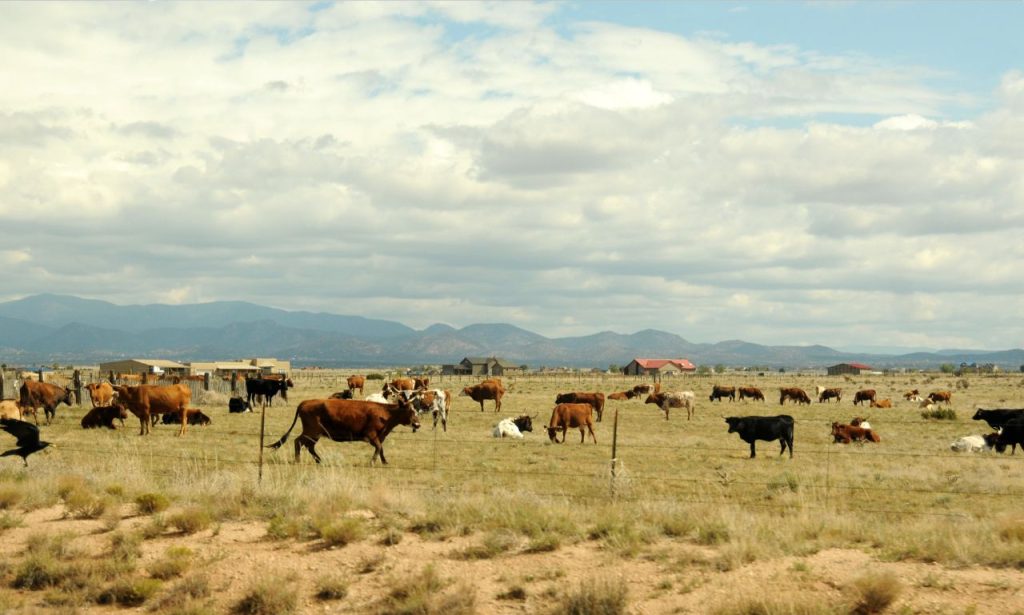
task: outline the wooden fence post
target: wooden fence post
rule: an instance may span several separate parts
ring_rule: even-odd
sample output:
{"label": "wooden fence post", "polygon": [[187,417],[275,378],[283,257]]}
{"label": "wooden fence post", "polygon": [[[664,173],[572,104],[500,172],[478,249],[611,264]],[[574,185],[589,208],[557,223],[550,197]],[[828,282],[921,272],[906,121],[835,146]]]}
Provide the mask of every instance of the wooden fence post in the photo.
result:
{"label": "wooden fence post", "polygon": [[617,452],[617,443],[618,413],[618,405],[616,405],[613,422],[612,449],[610,487],[610,494],[613,499],[616,495]]}
{"label": "wooden fence post", "polygon": [[237,390],[237,386],[238,374],[236,370],[231,371],[230,388],[232,396],[233,398]]}
{"label": "wooden fence post", "polygon": [[210,383],[211,377],[209,372],[205,372],[207,373],[204,373],[203,385],[204,391],[209,391],[210,389]]}
{"label": "wooden fence post", "polygon": [[44,382],[43,375],[43,369],[39,368],[37,372],[38,377],[38,381],[41,383]]}
{"label": "wooden fence post", "polygon": [[5,376],[4,372],[0,369],[0,399],[7,399],[6,393],[5,384]]}
{"label": "wooden fence post", "polygon": [[82,404],[82,383],[80,371],[76,369],[73,373],[72,384],[76,401],[76,405],[81,406]]}

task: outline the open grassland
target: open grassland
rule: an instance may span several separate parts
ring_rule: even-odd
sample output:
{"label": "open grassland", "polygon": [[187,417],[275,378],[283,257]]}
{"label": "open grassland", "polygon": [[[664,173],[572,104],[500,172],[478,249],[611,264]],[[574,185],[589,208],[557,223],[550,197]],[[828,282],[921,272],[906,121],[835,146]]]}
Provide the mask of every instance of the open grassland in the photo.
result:
{"label": "open grassland", "polygon": [[[58,446],[30,458],[27,470],[9,457],[0,466],[0,612],[108,612],[212,613],[361,612],[394,613],[544,612],[567,613],[669,612],[762,613],[1024,613],[1024,455],[955,454],[948,445],[959,436],[991,431],[971,418],[976,407],[1024,407],[1024,376],[1012,375],[958,377],[922,374],[843,377],[731,374],[665,379],[665,390],[693,390],[698,398],[694,421],[675,410],[669,421],[642,400],[607,403],[596,446],[570,430],[566,444],[551,444],[543,431],[558,391],[621,391],[641,381],[615,376],[506,378],[502,412],[456,396],[447,433],[431,429],[428,416],[418,434],[400,426],[384,443],[390,466],[369,466],[372,448],[364,443],[319,442],[324,464],[316,466],[305,451],[299,464],[292,463],[294,436],[280,451],[265,450],[262,480],[258,480],[260,414],[228,415],[226,395],[209,394],[195,401],[214,421],[176,438],[177,427],[159,425],[150,436],[140,437],[134,416],[118,431],[79,429],[85,409],[61,407],[43,437]],[[759,442],[756,460],[736,434],[728,434],[722,416],[782,414],[795,416],[795,458],[780,457],[778,443]],[[277,399],[266,415],[266,442],[275,441],[290,426],[297,402],[341,390],[346,372],[297,373],[288,404]],[[928,420],[900,395],[910,388],[953,391],[954,420]],[[877,444],[832,445],[829,424],[867,415],[882,440]],[[842,403],[778,406],[779,386],[801,386],[814,397],[814,385],[843,388]],[[535,432],[520,440],[494,440],[490,430],[499,417],[535,414]],[[714,384],[761,387],[768,402],[708,402]],[[859,388],[873,388],[896,403],[894,409],[871,409],[850,403]],[[477,381],[464,378],[431,382],[452,392]],[[611,431],[618,410],[618,436],[613,474]],[[380,381],[368,381],[366,393],[379,389]]]}

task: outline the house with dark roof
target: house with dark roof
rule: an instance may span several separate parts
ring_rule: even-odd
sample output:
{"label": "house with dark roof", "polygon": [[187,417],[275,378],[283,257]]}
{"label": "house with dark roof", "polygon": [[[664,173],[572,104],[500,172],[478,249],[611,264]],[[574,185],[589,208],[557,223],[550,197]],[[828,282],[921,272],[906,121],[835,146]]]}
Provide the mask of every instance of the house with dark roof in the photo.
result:
{"label": "house with dark roof", "polygon": [[660,376],[672,374],[689,373],[696,371],[696,367],[693,363],[686,359],[666,359],[634,358],[623,370],[624,375],[633,375],[637,376],[648,375]]}
{"label": "house with dark roof", "polygon": [[871,367],[862,363],[849,362],[851,363],[842,363],[828,367],[827,372],[828,375],[858,375],[864,372],[873,371]]}
{"label": "house with dark roof", "polygon": [[441,371],[442,375],[463,375],[498,376],[524,373],[528,367],[524,365],[518,365],[506,360],[495,357],[466,357],[460,363],[443,365]]}

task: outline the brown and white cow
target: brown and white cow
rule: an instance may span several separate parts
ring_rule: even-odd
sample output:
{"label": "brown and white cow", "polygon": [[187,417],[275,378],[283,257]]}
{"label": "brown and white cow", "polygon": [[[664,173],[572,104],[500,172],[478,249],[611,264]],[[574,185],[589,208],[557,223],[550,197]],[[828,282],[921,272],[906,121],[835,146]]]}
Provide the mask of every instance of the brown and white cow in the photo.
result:
{"label": "brown and white cow", "polygon": [[561,428],[562,436],[561,444],[565,442],[568,428],[579,428],[581,435],[581,444],[585,442],[586,430],[591,435],[595,444],[597,443],[593,428],[593,407],[586,403],[562,403],[556,405],[553,410],[548,429],[548,434],[551,441],[558,444],[557,433]]}
{"label": "brown and white cow", "polygon": [[73,405],[73,391],[50,383],[38,382],[31,380],[26,380],[20,388],[20,395],[19,404],[24,415],[31,409],[36,425],[38,425],[37,408],[41,406],[44,410],[46,424],[50,424],[55,415],[57,406],[63,403],[69,406]]}
{"label": "brown and white cow", "polygon": [[848,444],[854,441],[867,441],[876,443],[880,442],[880,437],[871,429],[866,429],[862,427],[842,424],[833,421],[831,434],[834,439],[834,443],[841,443]]}
{"label": "brown and white cow", "polygon": [[467,396],[480,404],[481,413],[484,411],[484,400],[495,400],[495,412],[500,411],[501,405],[501,399],[506,391],[500,383],[492,380],[487,380],[476,385],[465,387],[458,396]]}
{"label": "brown and white cow", "polygon": [[790,400],[797,404],[810,404],[811,402],[810,398],[803,389],[796,387],[788,387],[784,388],[780,388],[780,405],[784,405],[787,400]]}
{"label": "brown and white cow", "polygon": [[572,392],[568,393],[557,394],[555,404],[570,403],[585,403],[590,404],[593,408],[597,418],[597,422],[601,422],[603,417],[603,411],[605,403],[605,397],[603,393],[599,392]]}
{"label": "brown and white cow", "polygon": [[[184,418],[191,400],[191,392],[188,386],[181,384],[171,385],[150,385],[128,386],[118,385],[114,387],[115,393],[114,405],[124,409],[138,417],[140,421],[140,435],[150,434],[150,427],[159,415],[167,413],[177,413]],[[188,424],[187,420],[182,420],[179,435],[184,435]]]}
{"label": "brown and white cow", "polygon": [[302,432],[295,440],[295,463],[299,461],[301,447],[305,446],[317,463],[321,463],[321,457],[315,452],[315,446],[321,437],[325,436],[335,441],[365,441],[374,447],[371,466],[379,456],[382,464],[387,464],[382,443],[397,425],[409,425],[415,432],[420,426],[417,414],[410,400],[398,395],[394,404],[381,404],[362,400],[314,399],[303,401],[298,405],[293,422],[282,438],[267,448],[279,449],[286,441],[298,420],[302,420]]}
{"label": "brown and white cow", "polygon": [[873,389],[864,389],[856,392],[855,397],[853,403],[855,405],[861,405],[861,403],[866,401],[869,402],[874,401],[876,396],[876,391]]}
{"label": "brown and white cow", "polygon": [[364,375],[352,375],[347,378],[347,386],[349,391],[354,391],[358,389],[360,395],[364,395],[363,391],[366,379]]}
{"label": "brown and white cow", "polygon": [[685,408],[687,411],[687,416],[688,420],[692,419],[695,409],[695,394],[691,391],[682,391],[680,392],[662,392],[650,394],[645,401],[645,404],[656,404],[663,412],[667,421],[669,418],[669,408]]}
{"label": "brown and white cow", "polygon": [[907,401],[921,401],[919,390],[915,388],[914,390],[908,391],[903,394],[903,398]]}

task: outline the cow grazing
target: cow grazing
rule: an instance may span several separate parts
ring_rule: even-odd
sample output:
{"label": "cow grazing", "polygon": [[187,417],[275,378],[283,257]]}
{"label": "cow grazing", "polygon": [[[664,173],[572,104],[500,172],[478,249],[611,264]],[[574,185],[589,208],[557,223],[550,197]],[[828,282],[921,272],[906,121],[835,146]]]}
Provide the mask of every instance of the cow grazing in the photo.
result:
{"label": "cow grazing", "polygon": [[872,389],[864,389],[856,392],[855,397],[853,403],[855,405],[861,405],[861,403],[866,401],[869,402],[874,401],[876,396],[876,391]]}
{"label": "cow grazing", "polygon": [[395,404],[380,404],[363,400],[317,399],[305,400],[298,405],[293,422],[282,438],[267,448],[279,449],[286,441],[298,420],[302,420],[302,433],[295,439],[295,463],[299,461],[301,447],[305,446],[316,463],[322,463],[314,448],[322,435],[336,441],[365,441],[374,447],[371,466],[379,456],[382,464],[387,464],[383,448],[383,442],[391,431],[398,425],[409,425],[415,433],[420,425],[416,411],[411,402],[403,397],[398,397]]}
{"label": "cow grazing", "polygon": [[738,433],[742,440],[748,443],[750,447],[750,458],[756,458],[755,440],[775,441],[779,439],[781,447],[780,455],[784,454],[788,445],[790,458],[793,456],[794,420],[792,416],[786,415],[760,416],[728,417],[724,419],[729,426],[728,433]]}
{"label": "cow grazing", "polygon": [[523,432],[532,432],[532,417],[525,415],[520,415],[519,417],[502,419],[493,429],[493,436],[497,438],[523,438]]}
{"label": "cow grazing", "polygon": [[481,413],[484,411],[484,400],[495,400],[495,412],[500,411],[501,405],[501,399],[505,392],[505,390],[500,382],[490,381],[484,381],[479,384],[467,387],[463,389],[459,396],[467,396],[480,404]]}
{"label": "cow grazing", "polygon": [[973,416],[973,420],[984,420],[992,429],[999,430],[1012,420],[1020,418],[1024,418],[1024,409],[981,409],[979,408]]}
{"label": "cow grazing", "polygon": [[729,398],[731,402],[736,400],[736,387],[730,387],[720,386],[716,384],[713,388],[709,397],[709,401],[719,401],[724,398]]}
{"label": "cow grazing", "polygon": [[352,389],[346,389],[348,390],[333,393],[329,398],[336,399],[354,399],[354,393]]}
{"label": "cow grazing", "polygon": [[229,413],[235,413],[252,412],[252,408],[248,401],[242,399],[237,397],[233,397],[229,399]]}
{"label": "cow grazing", "polygon": [[82,417],[80,424],[83,429],[89,429],[105,427],[112,430],[116,429],[114,423],[115,419],[120,420],[122,424],[127,417],[127,413],[123,407],[113,406],[98,406],[89,410],[87,414]]}
{"label": "cow grazing", "polygon": [[740,400],[748,399],[758,400],[764,402],[765,400],[764,395],[760,389],[756,387],[740,387],[738,390]]}
{"label": "cow grazing", "polygon": [[871,429],[865,428],[862,426],[855,426],[833,422],[831,433],[834,439],[834,443],[841,443],[848,444],[854,441],[868,441],[877,443],[880,442],[880,437]]}
{"label": "cow grazing", "polygon": [[[187,420],[189,425],[196,425],[203,426],[211,424],[211,419],[198,408],[187,408]],[[161,418],[162,424],[180,424],[181,418],[179,414],[173,413],[165,413]]]}
{"label": "cow grazing", "polygon": [[842,388],[825,388],[818,394],[819,403],[824,403],[834,398],[838,404],[841,400],[841,396]]}
{"label": "cow grazing", "polygon": [[928,399],[935,403],[944,403],[950,406],[951,402],[952,391],[935,391],[928,394]]}
{"label": "cow grazing", "polygon": [[682,391],[680,392],[669,392],[653,393],[649,395],[645,401],[645,404],[656,404],[663,412],[666,420],[669,420],[669,408],[685,408],[687,411],[687,419],[691,420],[695,410],[695,394],[691,391]]}
{"label": "cow grazing", "polygon": [[982,452],[991,451],[998,444],[999,433],[992,433],[985,435],[972,435],[959,438],[951,443],[949,448],[954,452]]}
{"label": "cow grazing", "polygon": [[62,403],[72,407],[73,401],[73,394],[71,390],[53,384],[26,380],[20,388],[20,395],[19,404],[24,415],[30,410],[35,422],[38,426],[37,407],[41,406],[44,410],[46,424],[50,424],[55,415],[56,408]]}
{"label": "cow grazing", "polygon": [[549,440],[558,444],[557,433],[561,428],[562,436],[561,444],[565,442],[568,428],[579,428],[581,435],[581,444],[585,442],[586,430],[591,435],[595,444],[597,443],[593,428],[593,407],[586,403],[561,403],[554,407],[548,428]]}
{"label": "cow grazing", "polygon": [[569,393],[563,393],[556,396],[555,404],[570,403],[586,403],[591,405],[594,409],[598,422],[602,421],[605,402],[605,397],[603,393],[599,392],[573,392]]}
{"label": "cow grazing", "polygon": [[352,375],[347,378],[347,382],[348,390],[354,392],[357,388],[359,391],[359,395],[364,395],[363,391],[365,384],[366,378],[362,375]]}
{"label": "cow grazing", "polygon": [[780,388],[780,405],[784,405],[787,400],[790,400],[797,404],[810,404],[811,402],[810,398],[805,391],[797,387],[790,387],[786,388]]}
{"label": "cow grazing", "polygon": [[880,400],[871,400],[870,407],[875,408],[892,408],[892,403],[891,399],[887,398]]}
{"label": "cow grazing", "polygon": [[[116,394],[114,405],[130,412],[140,419],[140,436],[150,433],[151,422],[156,420],[157,415],[168,413],[176,413],[183,416],[186,412],[191,399],[191,392],[188,386],[181,384],[172,385],[148,385],[130,386],[118,385],[114,387]],[[182,421],[178,436],[186,433],[187,421]]]}
{"label": "cow grazing", "polygon": [[24,417],[20,406],[16,400],[10,399],[0,400],[0,418],[7,418],[20,420]]}
{"label": "cow grazing", "polygon": [[109,382],[87,383],[85,387],[88,391],[93,408],[111,405],[113,396],[113,387]]}
{"label": "cow grazing", "polygon": [[1015,454],[1016,448],[1019,444],[1024,452],[1024,418],[1015,418],[1006,423],[1002,430],[998,433],[995,445],[997,452],[1004,453],[1007,446],[1011,446],[1011,455]]}
{"label": "cow grazing", "polygon": [[[247,397],[247,401],[251,407],[258,405],[272,406],[272,398],[280,391],[283,400],[287,402],[287,390],[293,386],[292,380],[288,379],[265,378],[246,378],[245,382]],[[261,401],[256,398],[260,397]]]}

